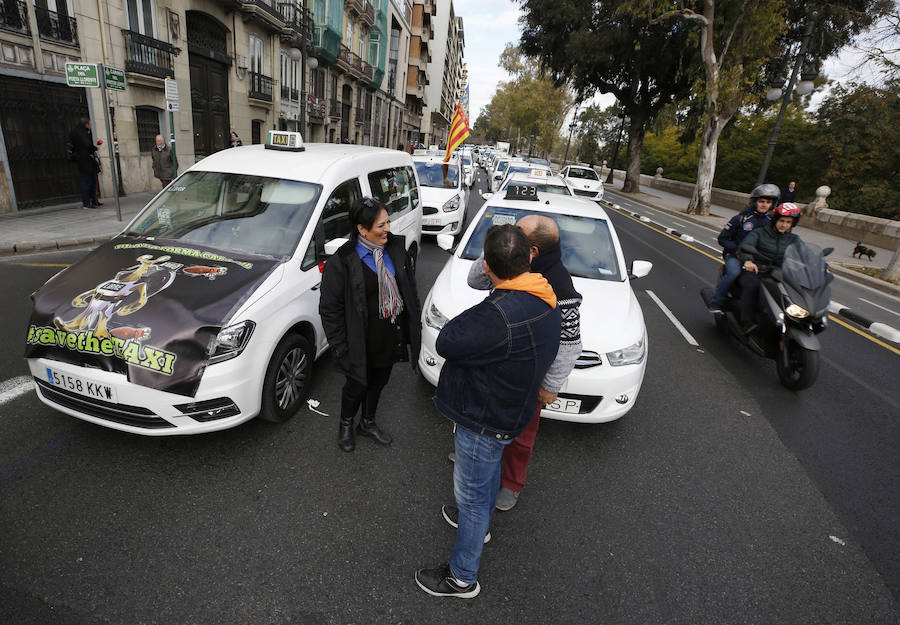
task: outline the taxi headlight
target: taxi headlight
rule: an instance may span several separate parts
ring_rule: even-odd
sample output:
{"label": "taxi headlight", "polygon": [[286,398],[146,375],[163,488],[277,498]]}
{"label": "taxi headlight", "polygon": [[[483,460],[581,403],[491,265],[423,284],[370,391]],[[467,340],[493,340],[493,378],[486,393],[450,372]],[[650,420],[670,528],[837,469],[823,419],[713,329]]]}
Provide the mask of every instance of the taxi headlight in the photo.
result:
{"label": "taxi headlight", "polygon": [[451,199],[444,203],[442,208],[444,212],[451,212],[458,209],[460,204],[460,195],[454,195]]}
{"label": "taxi headlight", "polygon": [[244,349],[248,343],[256,324],[252,321],[248,320],[243,322],[226,327],[221,330],[214,341],[209,360],[210,364],[221,362],[238,356]]}
{"label": "taxi headlight", "polygon": [[798,305],[791,303],[786,309],[787,314],[793,318],[802,319],[808,317],[810,313],[805,309]]}
{"label": "taxi headlight", "polygon": [[432,302],[427,311],[425,318],[426,325],[439,331],[444,327],[448,320],[437,308]]}
{"label": "taxi headlight", "polygon": [[606,353],[608,363],[613,366],[621,366],[641,363],[644,358],[646,352],[644,339],[643,336],[640,340],[633,344],[624,348]]}

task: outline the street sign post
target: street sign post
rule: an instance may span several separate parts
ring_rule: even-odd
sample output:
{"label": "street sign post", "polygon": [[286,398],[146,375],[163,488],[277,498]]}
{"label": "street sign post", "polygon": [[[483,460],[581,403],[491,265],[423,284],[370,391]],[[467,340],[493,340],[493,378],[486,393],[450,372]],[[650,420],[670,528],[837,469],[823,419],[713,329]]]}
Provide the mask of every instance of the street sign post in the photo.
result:
{"label": "street sign post", "polygon": [[126,88],[125,74],[124,70],[115,67],[105,66],[105,74],[106,88],[125,92]]}
{"label": "street sign post", "polygon": [[165,80],[165,93],[167,108],[169,115],[170,139],[170,147],[173,164],[173,174],[177,177],[178,169],[178,164],[176,152],[176,144],[174,128],[174,112],[179,111],[178,85],[176,80],[168,77]]}

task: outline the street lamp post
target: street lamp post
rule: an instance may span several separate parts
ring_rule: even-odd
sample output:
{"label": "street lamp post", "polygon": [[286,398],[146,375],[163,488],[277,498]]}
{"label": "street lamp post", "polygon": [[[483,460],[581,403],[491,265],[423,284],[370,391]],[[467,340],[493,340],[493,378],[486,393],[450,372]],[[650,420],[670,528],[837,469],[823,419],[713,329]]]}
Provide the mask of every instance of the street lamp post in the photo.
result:
{"label": "street lamp post", "polygon": [[610,171],[604,184],[613,184],[613,174],[619,149],[621,139],[627,119],[629,118],[625,114],[625,110],[621,110],[618,115],[622,120],[622,122],[617,137],[614,152],[610,166]]}
{"label": "street lamp post", "polygon": [[[801,46],[786,89],[783,95],[781,106],[769,140],[765,156],[757,179],[756,186],[763,184],[773,155],[787,107],[790,101],[792,92],[802,65],[805,59],[806,53],[817,16],[817,12],[812,12],[801,41]],[[798,94],[807,95],[814,90],[814,85],[811,80],[801,80],[797,87]],[[780,88],[770,88],[765,97],[771,101],[777,100],[782,94]]]}
{"label": "street lamp post", "polygon": [[573,132],[577,125],[578,109],[580,105],[580,101],[576,106],[572,121],[569,125],[569,130],[570,130],[568,138],[565,152],[563,162],[561,166],[561,169],[566,166],[567,158],[571,140]]}

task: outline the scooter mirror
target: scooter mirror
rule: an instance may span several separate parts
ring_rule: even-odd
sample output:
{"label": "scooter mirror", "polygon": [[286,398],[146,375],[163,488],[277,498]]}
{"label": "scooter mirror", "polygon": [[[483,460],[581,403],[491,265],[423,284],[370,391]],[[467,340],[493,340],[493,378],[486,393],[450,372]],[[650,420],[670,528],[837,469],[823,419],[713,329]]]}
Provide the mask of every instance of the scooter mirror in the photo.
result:
{"label": "scooter mirror", "polygon": [[823,252],[823,256],[827,256],[831,254],[834,250],[834,248],[832,247],[828,247],[824,249],[823,248],[822,254]]}

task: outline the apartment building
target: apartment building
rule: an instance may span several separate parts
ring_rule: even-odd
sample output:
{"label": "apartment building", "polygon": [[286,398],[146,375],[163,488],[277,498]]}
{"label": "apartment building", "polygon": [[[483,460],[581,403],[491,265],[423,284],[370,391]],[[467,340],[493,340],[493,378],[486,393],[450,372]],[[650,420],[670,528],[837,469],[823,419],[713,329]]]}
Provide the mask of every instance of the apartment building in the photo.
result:
{"label": "apartment building", "polygon": [[426,72],[429,77],[433,77],[425,87],[426,100],[423,109],[421,132],[425,144],[441,145],[445,143],[448,136],[454,110],[458,101],[461,86],[464,52],[464,35],[462,18],[455,15],[452,0],[430,0],[436,4],[436,11],[432,18],[433,29],[433,44],[430,48],[430,54]]}

